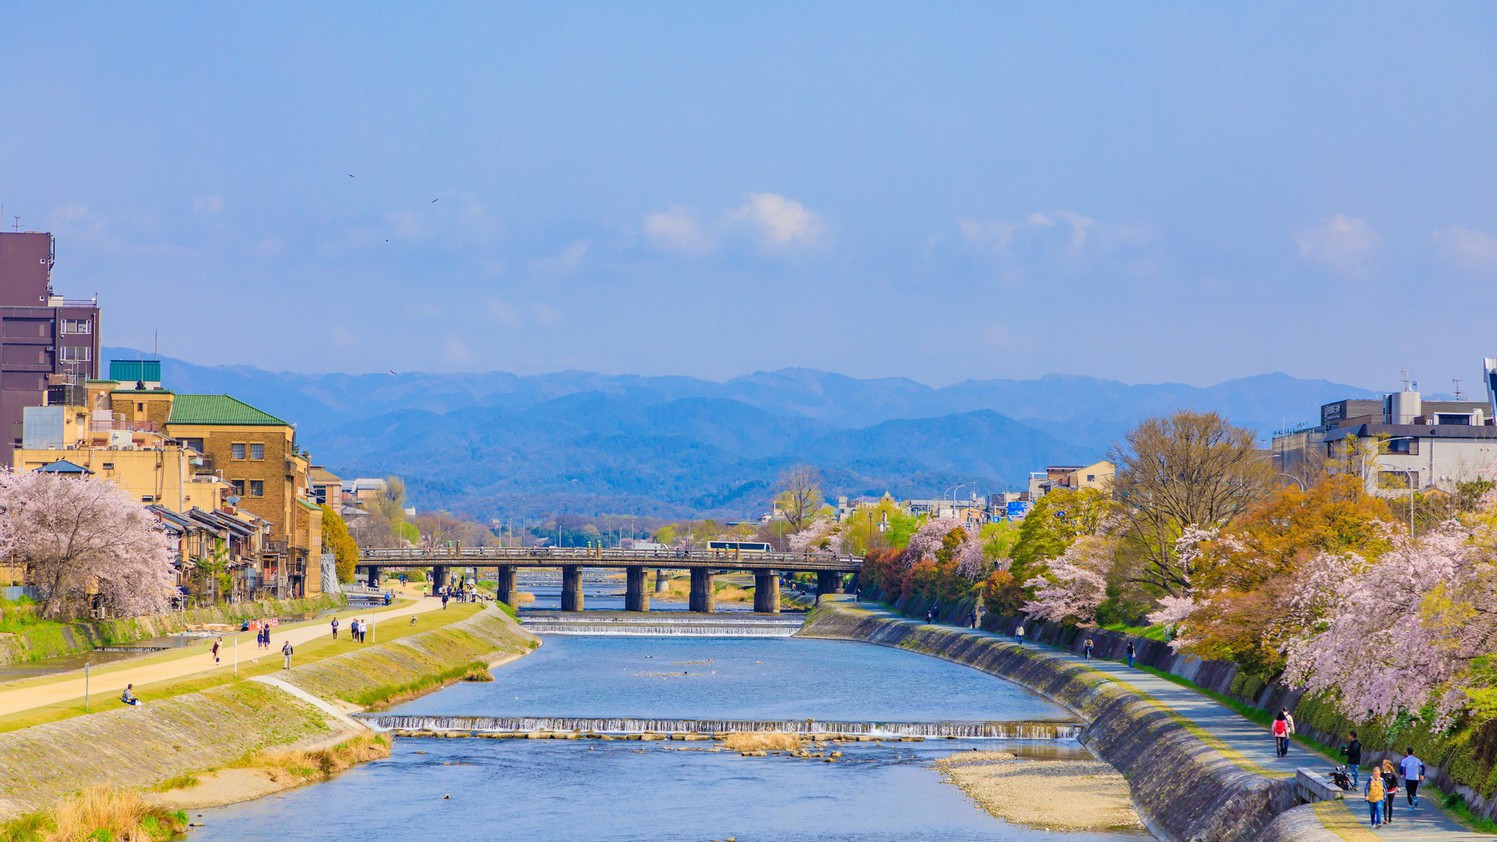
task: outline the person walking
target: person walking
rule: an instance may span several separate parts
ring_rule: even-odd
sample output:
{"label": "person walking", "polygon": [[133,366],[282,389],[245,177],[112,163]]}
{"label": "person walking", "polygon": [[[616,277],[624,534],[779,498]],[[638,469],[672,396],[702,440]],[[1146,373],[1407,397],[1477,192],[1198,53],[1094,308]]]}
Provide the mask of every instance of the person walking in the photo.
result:
{"label": "person walking", "polygon": [[1136,653],[1136,648],[1134,642],[1130,640],[1127,644],[1126,649],[1126,654],[1127,664],[1131,669],[1134,665]]}
{"label": "person walking", "polygon": [[442,607],[444,611],[448,607],[449,595],[446,589],[444,589],[441,596]]}
{"label": "person walking", "polygon": [[1405,756],[1399,763],[1400,771],[1404,778],[1407,803],[1411,809],[1418,806],[1418,789],[1425,776],[1425,770],[1424,763],[1415,755],[1413,747],[1408,747]]}
{"label": "person walking", "polygon": [[211,653],[215,664],[220,663],[220,659],[219,654],[222,643],[222,639],[221,636],[216,638],[211,647]]}
{"label": "person walking", "polygon": [[1364,798],[1368,805],[1371,826],[1375,828],[1381,826],[1385,794],[1382,784],[1381,775],[1369,775],[1364,792]]}
{"label": "person walking", "polygon": [[283,669],[289,670],[292,665],[292,658],[294,650],[289,640],[284,642],[281,650],[283,657]]}
{"label": "person walking", "polygon": [[338,639],[339,621],[336,616],[331,619],[331,632],[333,641]]}
{"label": "person walking", "polygon": [[1025,631],[1024,627],[1022,623],[1016,627],[1014,635],[1019,646],[1023,646]]}
{"label": "person walking", "polygon": [[357,620],[358,626],[358,642],[362,643],[366,642],[367,624],[367,620],[361,618]]}
{"label": "person walking", "polygon": [[1284,717],[1287,723],[1288,733],[1291,736],[1296,733],[1296,727],[1295,720],[1286,707],[1281,709]]}
{"label": "person walking", "polygon": [[1087,660],[1091,660],[1093,654],[1094,644],[1092,639],[1089,637],[1085,640],[1084,647],[1084,655]]}
{"label": "person walking", "polygon": [[1381,778],[1385,795],[1383,822],[1390,825],[1393,821],[1393,810],[1396,798],[1397,786],[1397,774],[1393,762],[1389,759],[1384,759],[1379,772],[1376,766],[1371,774],[1378,774]]}
{"label": "person walking", "polygon": [[1275,718],[1271,727],[1272,734],[1275,739],[1277,756],[1281,758],[1287,756],[1290,732],[1285,713],[1281,711]]}
{"label": "person walking", "polygon": [[1356,731],[1350,731],[1348,742],[1341,748],[1341,752],[1346,758],[1349,773],[1353,787],[1359,786],[1359,767],[1361,760],[1361,745]]}

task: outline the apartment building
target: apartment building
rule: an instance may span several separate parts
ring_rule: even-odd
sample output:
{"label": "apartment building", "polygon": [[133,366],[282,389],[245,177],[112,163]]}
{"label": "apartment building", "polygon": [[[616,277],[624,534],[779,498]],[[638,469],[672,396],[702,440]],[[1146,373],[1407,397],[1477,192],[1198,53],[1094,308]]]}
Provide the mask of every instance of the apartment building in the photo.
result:
{"label": "apartment building", "polygon": [[10,465],[14,450],[20,446],[24,409],[48,404],[49,391],[55,395],[54,403],[66,403],[65,391],[80,392],[85,380],[98,376],[100,312],[95,299],[67,299],[53,292],[51,274],[55,259],[55,242],[50,232],[0,232],[0,461]]}

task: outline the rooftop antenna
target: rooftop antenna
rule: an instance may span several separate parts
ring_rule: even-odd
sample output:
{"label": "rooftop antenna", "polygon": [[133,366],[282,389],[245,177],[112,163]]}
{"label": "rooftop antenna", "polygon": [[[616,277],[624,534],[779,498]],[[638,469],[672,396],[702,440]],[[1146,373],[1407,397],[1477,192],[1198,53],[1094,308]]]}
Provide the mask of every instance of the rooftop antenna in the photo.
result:
{"label": "rooftop antenna", "polygon": [[1401,370],[1401,372],[1403,391],[1409,391],[1411,382],[1410,377],[1410,370]]}
{"label": "rooftop antenna", "polygon": [[159,362],[160,359],[159,354],[159,329],[153,331],[153,360]]}
{"label": "rooftop antenna", "polygon": [[1454,387],[1454,401],[1461,401],[1465,400],[1465,396],[1462,390],[1462,378],[1453,378],[1452,380]]}
{"label": "rooftop antenna", "polygon": [[19,232],[19,216],[14,216],[13,228],[17,232]]}

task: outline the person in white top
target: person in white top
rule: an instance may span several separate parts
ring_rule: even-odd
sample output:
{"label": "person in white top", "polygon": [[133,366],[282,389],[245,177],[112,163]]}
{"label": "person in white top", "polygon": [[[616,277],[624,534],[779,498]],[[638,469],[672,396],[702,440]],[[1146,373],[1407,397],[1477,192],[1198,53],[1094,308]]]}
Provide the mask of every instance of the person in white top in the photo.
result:
{"label": "person in white top", "polygon": [[1405,756],[1399,763],[1399,769],[1405,780],[1406,798],[1410,808],[1418,806],[1418,788],[1425,776],[1425,768],[1423,762],[1415,756],[1413,747],[1408,747]]}

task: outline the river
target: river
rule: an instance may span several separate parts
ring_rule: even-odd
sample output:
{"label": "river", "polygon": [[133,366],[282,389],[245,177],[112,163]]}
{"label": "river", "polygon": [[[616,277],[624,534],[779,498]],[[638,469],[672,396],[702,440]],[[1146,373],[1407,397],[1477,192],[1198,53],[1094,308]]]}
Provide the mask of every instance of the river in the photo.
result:
{"label": "river", "polygon": [[[1061,833],[1007,824],[981,811],[930,767],[931,760],[960,750],[998,748],[1038,756],[1087,756],[1084,748],[1071,741],[1034,742],[945,740],[843,744],[844,758],[834,763],[783,757],[748,758],[710,750],[710,743],[402,738],[389,759],[358,767],[326,783],[204,813],[193,840],[337,839],[370,842],[419,838],[561,840],[893,840],[899,839],[1136,842],[1149,837],[1126,833]],[[583,716],[918,721],[1068,720],[1066,711],[1008,682],[931,657],[859,643],[805,639],[549,637],[537,652],[495,670],[494,683],[459,684],[394,709],[399,714]]]}

